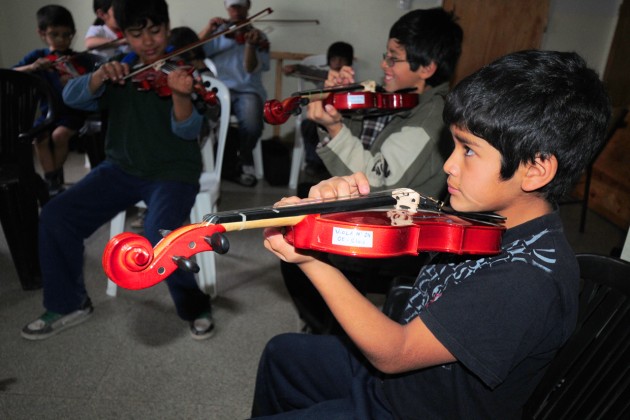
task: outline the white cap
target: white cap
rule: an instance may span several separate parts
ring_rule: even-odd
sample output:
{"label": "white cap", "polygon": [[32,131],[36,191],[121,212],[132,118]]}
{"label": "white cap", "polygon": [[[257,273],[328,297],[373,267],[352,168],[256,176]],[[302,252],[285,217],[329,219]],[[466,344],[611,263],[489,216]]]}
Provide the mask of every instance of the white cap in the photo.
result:
{"label": "white cap", "polygon": [[225,7],[228,8],[232,6],[242,6],[247,7],[249,4],[249,0],[224,0]]}

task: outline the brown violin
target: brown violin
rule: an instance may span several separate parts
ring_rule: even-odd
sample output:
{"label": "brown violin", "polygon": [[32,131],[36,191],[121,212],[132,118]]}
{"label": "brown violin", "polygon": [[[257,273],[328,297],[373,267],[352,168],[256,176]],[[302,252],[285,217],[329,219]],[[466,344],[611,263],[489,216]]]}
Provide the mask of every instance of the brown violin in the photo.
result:
{"label": "brown violin", "polygon": [[461,213],[447,207],[442,202],[421,195],[408,188],[335,200],[312,200],[295,205],[230,211],[207,215],[201,223],[188,225],[167,233],[154,249],[146,238],[133,233],[123,233],[112,238],[106,246],[102,259],[104,269],[108,277],[120,286],[129,289],[147,288],[162,281],[178,268],[198,273],[199,267],[190,258],[199,252],[212,251],[222,254],[230,250],[226,232],[247,229],[271,227],[286,227],[285,239],[297,248],[365,258],[380,258],[416,254],[426,251],[433,251],[463,254],[492,255],[500,252],[501,238],[504,231],[504,218],[493,213]]}
{"label": "brown violin", "polygon": [[396,93],[376,92],[376,84],[372,80],[364,83],[294,93],[288,98],[282,101],[274,100],[266,101],[263,108],[265,121],[269,124],[274,125],[284,124],[292,115],[298,115],[301,111],[301,107],[313,101],[318,100],[322,101],[324,105],[331,105],[341,113],[382,114],[410,109],[416,106],[419,100],[418,94],[412,93]]}

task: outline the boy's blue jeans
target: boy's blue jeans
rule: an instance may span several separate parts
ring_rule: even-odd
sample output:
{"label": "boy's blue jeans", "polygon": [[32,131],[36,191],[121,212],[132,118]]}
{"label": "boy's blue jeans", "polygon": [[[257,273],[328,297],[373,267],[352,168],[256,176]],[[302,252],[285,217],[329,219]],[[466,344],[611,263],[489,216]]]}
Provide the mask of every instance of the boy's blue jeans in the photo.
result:
{"label": "boy's blue jeans", "polygon": [[392,415],[387,407],[387,403],[380,400],[374,393],[380,379],[371,372],[371,368],[353,346],[334,335],[293,334],[276,335],[266,346],[260,361],[256,381],[252,413],[252,417],[270,417],[280,419],[393,419]]}
{"label": "boy's blue jeans", "polygon": [[238,121],[238,131],[240,159],[243,165],[253,166],[253,151],[262,133],[264,127],[263,122],[263,103],[261,98],[257,94],[251,93],[243,93],[234,91],[230,91],[232,112],[236,117]]}
{"label": "boy's blue jeans", "polygon": [[[108,222],[117,214],[142,200],[147,204],[148,211],[144,223],[144,235],[154,246],[161,238],[159,229],[173,230],[181,226],[187,219],[199,189],[198,185],[169,181],[151,181],[128,174],[118,167],[106,161],[94,168],[79,182],[47,203],[41,210],[39,229],[39,256],[42,270],[44,307],[50,311],[65,314],[79,309],[87,298],[83,272],[84,254],[84,240],[94,233],[99,227]],[[183,320],[193,320],[203,312],[210,309],[210,297],[199,289],[192,273],[177,270],[166,280],[178,314]]]}

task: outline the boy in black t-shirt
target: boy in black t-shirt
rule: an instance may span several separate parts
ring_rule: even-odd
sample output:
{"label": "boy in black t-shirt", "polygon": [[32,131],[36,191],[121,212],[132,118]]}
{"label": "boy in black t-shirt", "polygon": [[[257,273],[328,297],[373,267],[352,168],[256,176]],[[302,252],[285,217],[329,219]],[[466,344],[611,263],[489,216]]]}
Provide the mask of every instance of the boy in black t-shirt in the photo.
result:
{"label": "boy in black t-shirt", "polygon": [[[448,96],[443,116],[452,133],[455,149],[444,165],[451,205],[457,211],[470,212],[493,211],[507,218],[500,254],[491,257],[451,256],[442,253],[421,270],[398,319],[392,321],[352,286],[343,274],[320,257],[299,253],[284,240],[279,229],[265,230],[265,246],[283,260],[297,264],[312,281],[352,343],[338,337],[286,333],[269,341],[259,365],[252,415],[269,416],[282,413],[282,418],[475,418],[520,418],[522,408],[547,366],[574,329],[576,320],[579,271],[574,255],[563,233],[556,203],[567,192],[603,144],[610,108],[609,100],[598,77],[576,53],[525,51],[505,56],[465,78]],[[370,191],[365,175],[358,173],[322,182],[312,189],[309,196],[330,198]],[[281,204],[299,202],[297,198],[281,200]]]}

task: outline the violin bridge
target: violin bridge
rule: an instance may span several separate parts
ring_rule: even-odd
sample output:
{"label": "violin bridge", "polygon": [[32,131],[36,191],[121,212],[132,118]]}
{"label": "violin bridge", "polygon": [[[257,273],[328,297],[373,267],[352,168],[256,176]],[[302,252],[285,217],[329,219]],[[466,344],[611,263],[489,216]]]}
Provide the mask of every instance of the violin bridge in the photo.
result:
{"label": "violin bridge", "polygon": [[400,210],[406,210],[412,212],[417,212],[419,208],[440,211],[444,203],[431,197],[422,195],[411,189],[407,188],[400,188],[392,191],[392,197],[396,200],[395,209]]}

